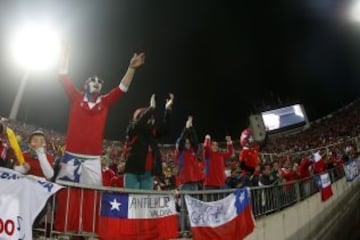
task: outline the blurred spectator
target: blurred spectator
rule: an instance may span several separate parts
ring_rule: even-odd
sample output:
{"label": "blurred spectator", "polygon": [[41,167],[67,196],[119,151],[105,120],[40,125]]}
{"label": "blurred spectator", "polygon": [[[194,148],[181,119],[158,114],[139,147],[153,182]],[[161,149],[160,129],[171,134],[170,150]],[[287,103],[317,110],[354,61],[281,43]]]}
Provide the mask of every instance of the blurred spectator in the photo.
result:
{"label": "blurred spectator", "polygon": [[273,183],[279,183],[281,182],[279,168],[279,163],[277,162],[273,162],[272,167],[271,176],[273,180]]}
{"label": "blurred spectator", "polygon": [[194,190],[192,191],[198,190],[198,182],[203,178],[201,170],[197,160],[196,153],[198,149],[198,143],[199,145],[198,139],[195,128],[193,126],[192,116],[189,116],[186,125],[177,141],[176,146],[176,152],[177,160],[179,168],[179,179],[181,186],[181,190]]}
{"label": "blurred spectator", "polygon": [[111,182],[111,186],[114,187],[124,188],[124,177],[125,161],[120,161],[120,163],[118,165],[117,171],[116,175],[112,177]]}
{"label": "blurred spectator", "polygon": [[54,159],[50,154],[47,154],[46,147],[47,146],[45,136],[42,131],[34,131],[29,138],[29,150],[23,153],[24,158],[25,162],[23,165],[18,165],[14,166],[15,170],[23,174],[28,174],[46,178],[48,180],[52,179],[54,175],[53,163]]}
{"label": "blurred spectator", "polygon": [[103,186],[111,186],[111,181],[114,176],[115,176],[115,172],[107,166],[106,156],[102,156],[101,159],[102,174],[102,178]]}
{"label": "blurred spectator", "polygon": [[312,163],[308,157],[303,157],[298,168],[298,173],[299,179],[302,179],[310,177],[310,166],[312,166]]}
{"label": "blurred spectator", "polygon": [[260,165],[259,165],[257,166],[256,166],[254,171],[250,178],[250,185],[255,187],[258,186],[259,186],[259,179],[261,174]]}
{"label": "blurred spectator", "polygon": [[230,188],[238,188],[240,185],[240,178],[239,169],[233,169],[231,171],[231,175],[228,177],[227,177],[226,181],[226,185]]}
{"label": "blurred spectator", "polygon": [[242,131],[240,139],[240,143],[242,147],[242,149],[239,156],[240,165],[242,169],[248,171],[250,175],[252,175],[255,169],[259,164],[259,149],[255,142],[254,141],[252,130],[248,128]]}
{"label": "blurred spectator", "polygon": [[259,179],[259,186],[267,185],[271,185],[273,184],[275,179],[272,177],[271,172],[271,168],[269,164],[265,164],[267,165],[264,165],[262,173]]}

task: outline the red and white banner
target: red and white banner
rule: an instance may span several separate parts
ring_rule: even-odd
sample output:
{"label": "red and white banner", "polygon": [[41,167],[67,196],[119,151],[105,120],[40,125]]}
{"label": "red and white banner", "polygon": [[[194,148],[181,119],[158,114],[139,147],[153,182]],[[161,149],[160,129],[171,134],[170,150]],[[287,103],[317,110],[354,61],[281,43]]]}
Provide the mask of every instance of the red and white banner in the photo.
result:
{"label": "red and white banner", "polygon": [[252,208],[249,188],[244,188],[242,189],[238,189],[225,198],[217,201],[209,202],[205,202],[186,195],[185,198],[190,220],[192,234],[194,240],[227,240],[242,239],[252,232],[255,226],[254,218],[252,212]]}
{"label": "red and white banner", "polygon": [[333,194],[332,190],[330,177],[328,173],[323,173],[318,176],[318,184],[320,189],[321,197],[322,201],[325,201],[330,198]]}
{"label": "red and white banner", "polygon": [[101,239],[116,239],[139,240],[148,240],[155,239],[162,240],[176,238],[178,237],[178,215],[175,208],[175,200],[173,195],[155,195],[133,194],[109,193],[104,193],[102,196],[98,230],[98,233]]}

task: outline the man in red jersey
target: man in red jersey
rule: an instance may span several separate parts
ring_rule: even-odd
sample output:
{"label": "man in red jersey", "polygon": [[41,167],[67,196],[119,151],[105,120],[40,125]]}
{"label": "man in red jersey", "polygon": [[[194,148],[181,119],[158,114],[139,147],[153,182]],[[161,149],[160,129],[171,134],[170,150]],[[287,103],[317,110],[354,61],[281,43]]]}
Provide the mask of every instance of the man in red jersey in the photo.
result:
{"label": "man in red jersey", "polygon": [[[68,76],[69,62],[69,50],[66,45],[63,50],[60,71],[60,80],[70,101],[70,111],[65,145],[66,145],[64,156],[61,161],[61,168],[57,178],[60,180],[74,182],[89,185],[102,186],[102,179],[100,157],[102,152],[104,129],[107,115],[111,106],[113,106],[128,89],[134,76],[136,69],[144,64],[145,57],[144,53],[136,54],[131,58],[130,63],[126,72],[119,85],[114,88],[106,95],[101,95],[101,90],[104,82],[98,76],[92,76],[85,81],[84,88],[84,93],[78,90]],[[93,201],[94,197],[94,192],[85,189],[83,193],[78,189],[72,189],[68,195],[66,191],[60,191],[58,194],[58,205],[55,226],[56,229],[62,231],[66,230],[70,231],[77,230],[82,231],[94,232],[95,228],[93,224],[95,216],[93,214],[96,203]],[[79,223],[79,217],[82,217],[82,227]],[[87,199],[83,203],[79,199]]]}
{"label": "man in red jersey", "polygon": [[210,135],[206,135],[204,145],[205,167],[205,181],[204,183],[205,189],[219,189],[225,186],[225,179],[226,181],[225,172],[225,160],[230,157],[233,153],[233,146],[230,135],[225,138],[227,143],[227,152],[220,152],[217,141],[211,141]]}
{"label": "man in red jersey", "polygon": [[134,55],[131,60],[128,69],[119,85],[112,89],[108,94],[104,95],[100,94],[104,81],[96,76],[92,76],[85,81],[84,88],[84,92],[80,92],[74,85],[68,75],[69,53],[66,47],[63,52],[63,57],[60,70],[60,80],[70,101],[70,110],[67,135],[65,145],[65,155],[61,164],[61,169],[58,178],[62,180],[83,183],[83,184],[102,185],[101,172],[100,156],[102,152],[104,129],[107,115],[109,110],[120,98],[128,89],[134,76],[136,69],[143,65],[145,57],[144,53]]}

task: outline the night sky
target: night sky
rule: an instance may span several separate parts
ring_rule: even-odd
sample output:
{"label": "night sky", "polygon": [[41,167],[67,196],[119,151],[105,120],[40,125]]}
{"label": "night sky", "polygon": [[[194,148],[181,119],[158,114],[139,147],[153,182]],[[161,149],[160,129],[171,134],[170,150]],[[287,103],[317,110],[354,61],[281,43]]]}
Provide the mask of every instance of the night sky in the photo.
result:
{"label": "night sky", "polygon": [[[246,127],[249,114],[267,105],[295,102],[303,103],[310,121],[320,117],[359,97],[360,77],[360,23],[351,22],[346,16],[351,1],[312,0],[236,1],[183,0],[145,1],[102,0],[32,1],[0,0],[0,115],[8,116],[23,70],[15,64],[9,56],[10,34],[22,23],[28,21],[38,22],[49,21],[60,30],[71,46],[70,75],[78,87],[82,87],[83,81],[93,73],[105,80],[103,94],[119,83],[134,52],[145,51],[146,63],[137,73],[129,91],[109,112],[105,135],[107,139],[122,140],[129,120],[137,107],[147,106],[152,93],[157,93],[158,111],[162,111],[168,92],[174,92],[175,99],[171,137],[162,141],[173,143],[185,123],[188,114],[192,114],[201,139],[207,132],[220,141],[227,133],[238,139],[242,129]],[[25,93],[18,119],[62,132],[66,132],[69,104],[57,79],[57,65],[46,71],[31,74]]]}

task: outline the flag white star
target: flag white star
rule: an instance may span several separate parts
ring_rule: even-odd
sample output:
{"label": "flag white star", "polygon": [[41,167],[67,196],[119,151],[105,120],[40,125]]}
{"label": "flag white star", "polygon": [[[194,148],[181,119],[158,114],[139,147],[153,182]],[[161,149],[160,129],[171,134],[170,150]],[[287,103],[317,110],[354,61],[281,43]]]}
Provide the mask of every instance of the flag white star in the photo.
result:
{"label": "flag white star", "polygon": [[73,181],[74,181],[77,174],[78,176],[81,172],[81,165],[76,165],[75,160],[74,158],[66,163],[62,162],[61,165],[61,169],[59,173],[58,178],[60,179],[64,177],[66,177],[72,180]]}
{"label": "flag white star", "polygon": [[245,198],[244,193],[241,193],[239,199],[241,204],[243,202]]}
{"label": "flag white star", "polygon": [[111,209],[110,210],[116,209],[117,211],[121,211],[120,210],[121,203],[117,202],[116,198],[114,198],[114,200],[109,202],[111,205]]}

